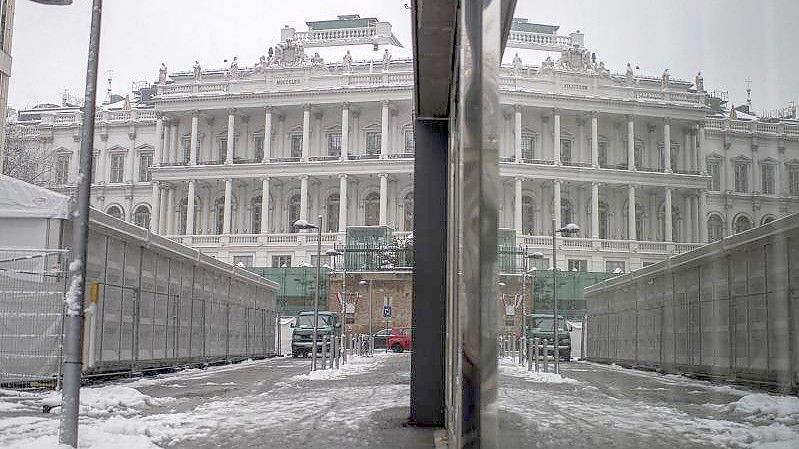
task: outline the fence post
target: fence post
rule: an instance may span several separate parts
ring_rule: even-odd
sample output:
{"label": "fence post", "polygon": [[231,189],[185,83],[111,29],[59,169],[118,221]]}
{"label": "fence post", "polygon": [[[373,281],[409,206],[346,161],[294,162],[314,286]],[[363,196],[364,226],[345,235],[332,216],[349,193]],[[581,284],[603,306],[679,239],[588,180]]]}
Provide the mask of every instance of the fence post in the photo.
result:
{"label": "fence post", "polygon": [[543,370],[544,372],[548,372],[548,339],[543,339]]}
{"label": "fence post", "polygon": [[540,365],[540,340],[539,336],[534,338],[535,356],[535,372],[539,372],[540,370],[539,363]]}

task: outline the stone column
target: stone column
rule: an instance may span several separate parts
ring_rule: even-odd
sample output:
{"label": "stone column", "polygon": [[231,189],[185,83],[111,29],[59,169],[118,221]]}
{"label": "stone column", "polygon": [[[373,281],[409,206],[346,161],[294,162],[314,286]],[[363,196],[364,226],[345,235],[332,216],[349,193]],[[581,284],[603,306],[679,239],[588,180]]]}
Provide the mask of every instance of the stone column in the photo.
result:
{"label": "stone column", "polygon": [[561,135],[560,110],[556,108],[553,111],[553,158],[555,165],[561,165]]}
{"label": "stone column", "polygon": [[708,239],[707,230],[706,211],[707,207],[706,200],[706,190],[700,190],[698,197],[698,220],[700,227],[699,226],[700,243],[706,243]]}
{"label": "stone column", "polygon": [[630,114],[626,116],[627,120],[627,148],[628,170],[634,171],[636,170],[635,163],[635,142],[634,119],[633,115]]}
{"label": "stone column", "polygon": [[647,151],[645,152],[646,156],[644,159],[645,166],[649,168],[656,168],[660,163],[652,163],[652,159],[654,158],[657,153],[657,148],[655,134],[657,128],[653,125],[647,125]]}
{"label": "stone column", "polygon": [[324,148],[322,138],[323,133],[322,130],[322,125],[323,111],[315,111],[313,115],[315,120],[314,127],[317,130],[315,134],[313,148],[311,150],[311,155],[313,155],[314,148],[316,152],[316,156],[328,156]]}
{"label": "stone column", "polygon": [[599,146],[598,143],[598,112],[591,112],[591,163],[593,168],[599,168],[598,151]]}
{"label": "stone column", "polygon": [[559,229],[562,225],[561,224],[561,181],[556,179],[553,183],[553,217],[556,221],[556,225]]}
{"label": "stone column", "polygon": [[691,226],[689,222],[691,221],[691,205],[690,198],[687,194],[683,194],[682,201],[682,220],[681,224],[682,230],[682,234],[681,238],[682,242],[691,242],[692,238],[691,231]]}
{"label": "stone column", "polygon": [[665,190],[664,217],[665,233],[665,242],[673,242],[672,217],[672,189],[667,187]]}
{"label": "stone column", "polygon": [[303,126],[302,149],[301,158],[303,161],[307,161],[309,156],[310,142],[310,116],[311,108],[310,104],[305,104],[303,107]]}
{"label": "stone column", "polygon": [[671,164],[671,147],[670,143],[671,139],[670,125],[671,119],[666,117],[663,124],[664,140],[664,155],[663,159],[664,163],[664,169],[666,173],[672,173]]}
{"label": "stone column", "polygon": [[348,175],[344,174],[339,175],[340,179],[339,196],[339,219],[338,228],[339,232],[345,232],[347,224],[348,204]]}
{"label": "stone column", "polygon": [[268,105],[265,109],[264,132],[263,149],[263,153],[262,162],[269,162],[272,156],[272,107]]}
{"label": "stone column", "polygon": [[[390,103],[385,99],[382,103],[381,126],[381,143],[380,158],[386,158],[388,154],[390,149],[389,140],[389,119],[390,121],[389,109]],[[381,200],[382,202],[382,195]]]}
{"label": "stone column", "polygon": [[273,149],[273,153],[277,154],[280,158],[291,156],[285,150],[286,135],[285,132],[285,114],[278,113],[277,117],[278,121],[278,128],[275,139],[275,145]]}
{"label": "stone column", "polygon": [[158,233],[160,228],[159,229],[160,211],[160,188],[159,181],[153,180],[151,184],[152,186],[151,213],[150,227],[150,231],[154,233]]}
{"label": "stone column", "polygon": [[172,121],[173,123],[171,127],[172,134],[171,136],[170,153],[169,162],[173,162],[182,161],[183,156],[180,152],[179,127],[179,121],[176,117]]}
{"label": "stone column", "polygon": [[191,137],[190,146],[189,165],[196,165],[197,160],[198,138],[199,112],[195,110],[192,115],[191,124]]}
{"label": "stone column", "polygon": [[222,234],[230,234],[231,230],[231,219],[232,197],[232,179],[228,177],[225,181],[224,199],[223,220],[223,225]]}
{"label": "stone column", "polygon": [[599,239],[599,184],[596,182],[591,182],[591,210],[592,214],[591,219],[591,239]]}
{"label": "stone column", "polygon": [[187,208],[185,212],[186,214],[186,226],[185,235],[192,235],[195,233],[194,226],[195,192],[195,180],[188,180],[187,196]]}
{"label": "stone column", "polygon": [[167,202],[166,213],[166,228],[165,233],[169,235],[175,234],[174,229],[175,203],[176,186],[168,190]]}
{"label": "stone column", "polygon": [[521,235],[523,233],[522,212],[522,178],[518,176],[515,180],[514,212],[514,226],[517,235]]}
{"label": "stone column", "polygon": [[350,106],[350,102],[344,102],[342,106],[341,131],[341,149],[340,160],[346,160],[348,156],[349,148],[349,126]]}
{"label": "stone column", "polygon": [[[269,209],[270,187],[270,178],[265,176],[262,180],[262,191],[261,214],[260,233],[265,234],[269,232]],[[255,233],[255,230],[251,231]]]}
{"label": "stone column", "polygon": [[307,220],[308,206],[308,176],[303,174],[300,178],[301,182],[300,199],[300,219]]}
{"label": "stone column", "polygon": [[632,183],[628,187],[628,240],[637,240],[636,219],[636,202],[635,187]]}
{"label": "stone column", "polygon": [[586,162],[585,151],[584,152],[585,146],[584,147],[585,139],[585,120],[583,116],[578,116],[577,121],[577,141],[575,146],[575,150],[577,154],[576,160],[580,162]]}
{"label": "stone column", "polygon": [[387,225],[387,215],[388,193],[388,175],[384,173],[379,174],[380,182],[380,201],[379,220],[379,224],[383,226]]}
{"label": "stone column", "polygon": [[226,152],[226,156],[223,162],[226,164],[232,164],[234,156],[235,126],[235,109],[228,109],[227,133]]}
{"label": "stone column", "polygon": [[520,105],[515,105],[514,108],[514,153],[516,162],[521,162],[522,160],[521,136],[522,130],[522,109]]}
{"label": "stone column", "polygon": [[707,167],[702,156],[705,146],[705,124],[702,120],[698,124],[697,148],[696,155],[697,165],[698,169],[702,175],[707,175]]}
{"label": "stone column", "polygon": [[155,129],[156,144],[153,161],[154,164],[160,164],[165,162],[164,155],[164,121],[162,113],[158,112],[156,114],[156,131]]}

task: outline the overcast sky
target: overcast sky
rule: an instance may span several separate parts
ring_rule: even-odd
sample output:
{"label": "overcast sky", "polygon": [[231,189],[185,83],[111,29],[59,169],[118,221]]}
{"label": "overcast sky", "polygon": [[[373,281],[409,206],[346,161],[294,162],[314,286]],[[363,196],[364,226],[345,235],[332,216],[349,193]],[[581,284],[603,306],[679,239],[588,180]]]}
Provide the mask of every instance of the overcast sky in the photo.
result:
{"label": "overcast sky", "polygon": [[[561,0],[557,1],[519,0],[516,15],[534,22],[561,25],[560,35],[579,29],[585,33],[586,45],[613,71],[622,73],[627,62],[640,66],[642,74],[658,76],[668,67],[673,77],[692,80],[698,70],[703,72],[706,89],[727,90],[735,106],[745,101],[745,80],[751,79],[753,104],[757,111],[771,110],[799,100],[796,20],[799,16],[799,0]],[[252,66],[279,38],[279,29],[288,24],[301,31],[306,29],[304,21],[332,19],[339,14],[357,14],[390,22],[404,49],[390,49],[395,58],[411,56],[410,11],[403,6],[408,0],[280,0],[105,0],[100,58],[100,100],[105,96],[108,70],[112,71],[114,93],[128,93],[132,81],[155,80],[161,61],[166,63],[170,71],[189,70],[197,58],[204,68],[227,66],[223,61],[237,55],[241,66]],[[85,73],[91,0],[77,0],[69,7],[42,6],[26,0],[17,0],[13,44],[13,64],[8,105],[19,108],[43,102],[59,102],[65,88],[75,95],[82,96]],[[325,49],[319,53],[329,60],[340,60],[342,49]],[[357,60],[372,57],[371,48],[353,52]],[[525,63],[539,64],[531,52],[519,52]],[[506,52],[506,61],[516,51],[511,49]]]}

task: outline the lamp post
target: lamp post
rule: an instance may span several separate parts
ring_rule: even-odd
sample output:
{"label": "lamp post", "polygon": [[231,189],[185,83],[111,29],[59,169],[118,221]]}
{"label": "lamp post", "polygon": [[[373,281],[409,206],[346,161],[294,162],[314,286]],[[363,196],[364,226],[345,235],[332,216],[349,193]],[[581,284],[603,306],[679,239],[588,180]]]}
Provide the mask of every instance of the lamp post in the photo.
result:
{"label": "lamp post", "polygon": [[[342,265],[342,286],[341,291],[342,297],[342,301],[341,305],[342,309],[342,318],[346,327],[347,316],[346,305],[347,305],[346,286],[346,261],[345,259]],[[332,258],[332,257],[343,256],[345,252],[335,249],[329,249],[324,253],[328,256]],[[334,265],[335,268],[335,262]]]}
{"label": "lamp post", "polygon": [[553,236],[552,234],[553,256],[552,262],[553,278],[553,317],[554,361],[554,369],[556,374],[559,374],[559,339],[558,300],[557,291],[558,287],[557,278],[557,257],[556,238],[558,233],[567,235],[579,232],[580,227],[574,223],[570,223],[561,228],[557,228],[557,221],[553,218],[552,222]]}
{"label": "lamp post", "polygon": [[[59,443],[71,447],[77,447],[79,406],[82,366],[82,341],[84,321],[84,296],[86,283],[87,251],[93,157],[92,150],[94,138],[98,61],[102,11],[102,0],[93,0],[85,86],[84,113],[81,131],[80,168],[77,189],[77,204],[73,214],[72,259],[69,266],[71,274],[70,287],[65,298],[66,306],[64,329],[62,410],[59,429]],[[70,5],[73,0],[32,0],[44,5]]]}
{"label": "lamp post", "polygon": [[373,347],[373,330],[372,326],[373,318],[373,308],[372,285],[372,279],[368,280],[361,280],[358,285],[364,286],[368,285],[369,303],[369,321],[368,325],[369,343],[369,355],[372,355]]}
{"label": "lamp post", "polygon": [[295,229],[302,230],[317,229],[317,253],[316,276],[316,280],[314,302],[314,314],[313,316],[314,324],[312,332],[312,371],[316,371],[316,357],[317,347],[318,325],[319,300],[320,290],[320,272],[321,266],[320,262],[321,256],[321,229],[322,215],[318,215],[318,219],[319,225],[312,224],[302,219],[295,221],[293,225]]}
{"label": "lamp post", "polygon": [[[526,278],[531,272],[534,276],[537,269],[538,268],[534,267],[528,269],[528,259],[543,259],[543,253],[539,252],[534,252],[525,256],[524,261],[524,270],[522,282],[522,338],[526,340],[527,336],[526,303]],[[534,279],[529,292],[532,299],[534,292]],[[534,313],[533,303],[531,300],[531,313]]]}

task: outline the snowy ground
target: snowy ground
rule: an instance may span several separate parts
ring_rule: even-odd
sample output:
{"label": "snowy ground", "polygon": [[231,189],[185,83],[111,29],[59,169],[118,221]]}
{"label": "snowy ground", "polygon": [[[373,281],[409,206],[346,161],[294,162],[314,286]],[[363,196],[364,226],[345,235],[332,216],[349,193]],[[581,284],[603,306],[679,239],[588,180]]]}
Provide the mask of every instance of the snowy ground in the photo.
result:
{"label": "snowy ground", "polygon": [[[401,427],[408,414],[409,354],[378,354],[374,359],[359,358],[340,370],[308,373],[309,359],[272,359],[114,383],[82,390],[81,448],[129,449],[164,447],[197,448],[279,447],[283,449],[302,448],[359,447],[405,448],[432,447],[431,431]],[[776,448],[799,447],[799,398],[765,394],[681,378],[634,371],[612,366],[573,362],[562,364],[562,377],[551,373],[531,373],[507,359],[500,360],[500,426],[502,447],[627,448],[721,447]],[[59,395],[22,393],[0,390],[0,447],[32,449],[57,447],[58,414],[41,414],[41,405],[58,403]]]}

